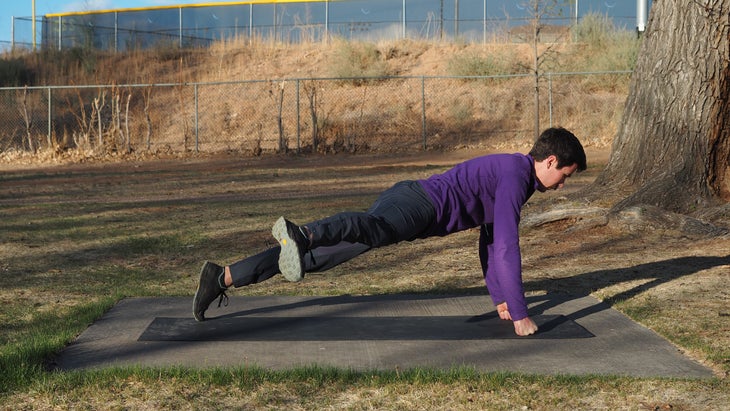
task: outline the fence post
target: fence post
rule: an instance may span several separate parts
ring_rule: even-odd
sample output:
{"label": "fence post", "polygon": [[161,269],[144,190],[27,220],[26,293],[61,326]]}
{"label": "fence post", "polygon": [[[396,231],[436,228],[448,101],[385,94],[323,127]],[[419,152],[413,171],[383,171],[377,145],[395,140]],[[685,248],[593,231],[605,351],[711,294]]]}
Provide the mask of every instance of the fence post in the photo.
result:
{"label": "fence post", "polygon": [[421,76],[422,102],[422,147],[425,152],[427,147],[426,116],[425,90],[425,76]]}
{"label": "fence post", "polygon": [[483,3],[483,43],[486,44],[487,42],[487,0],[484,0]]}
{"label": "fence post", "polygon": [[406,0],[403,0],[402,5],[402,35],[403,39],[405,39],[407,35],[406,24],[407,20],[406,19]]}
{"label": "fence post", "polygon": [[52,135],[52,130],[51,132],[52,124],[52,90],[50,86],[47,89],[48,108],[47,113],[47,141],[49,145],[48,149],[51,149]]}
{"label": "fence post", "polygon": [[198,83],[194,83],[194,108],[195,130],[195,150],[197,154],[199,151],[199,126],[198,119],[199,121],[198,108]]}
{"label": "fence post", "polygon": [[328,45],[329,33],[329,6],[330,0],[325,1],[325,22],[324,39],[324,43]]}
{"label": "fence post", "polygon": [[118,52],[118,13],[116,10],[114,13],[114,52]]}
{"label": "fence post", "polygon": [[550,126],[548,127],[553,127],[553,99],[552,78],[552,73],[548,73],[549,95],[549,122]]}
{"label": "fence post", "polygon": [[179,7],[178,13],[179,25],[178,32],[179,40],[178,38],[179,43],[179,47],[183,47],[183,34],[182,7]]}
{"label": "fence post", "polygon": [[300,152],[300,119],[300,79],[296,79],[296,117],[296,127],[297,149],[297,154],[301,153]]}

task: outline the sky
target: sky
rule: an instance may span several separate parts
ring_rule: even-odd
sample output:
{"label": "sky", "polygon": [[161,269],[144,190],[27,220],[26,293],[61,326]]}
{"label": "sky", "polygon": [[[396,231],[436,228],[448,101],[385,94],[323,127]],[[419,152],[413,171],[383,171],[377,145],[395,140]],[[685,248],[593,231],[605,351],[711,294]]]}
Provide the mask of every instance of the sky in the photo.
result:
{"label": "sky", "polygon": [[[35,16],[76,11],[105,10],[123,8],[149,7],[184,4],[197,4],[206,3],[206,0],[35,0]],[[12,16],[21,17],[29,17],[33,15],[33,0],[0,0],[0,50],[10,45],[12,38]],[[624,16],[636,16],[636,0],[577,0],[579,7],[579,15],[590,10],[611,15]],[[19,28],[20,23],[16,22],[16,41],[29,43],[32,30]],[[487,0],[492,3],[506,0]],[[31,22],[25,22],[26,27]]]}

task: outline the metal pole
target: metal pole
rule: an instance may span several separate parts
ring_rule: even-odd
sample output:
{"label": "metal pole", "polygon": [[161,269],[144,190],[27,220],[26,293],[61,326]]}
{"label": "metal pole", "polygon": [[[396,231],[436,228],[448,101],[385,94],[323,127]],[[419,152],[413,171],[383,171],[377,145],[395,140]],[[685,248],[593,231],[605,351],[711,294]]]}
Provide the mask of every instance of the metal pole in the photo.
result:
{"label": "metal pole", "polygon": [[197,154],[199,150],[199,127],[198,104],[198,85],[196,82],[194,85],[194,103],[195,111],[194,115],[195,119],[195,150]]}
{"label": "metal pole", "polygon": [[444,0],[440,0],[440,11],[439,30],[440,28],[439,36],[439,40],[443,40],[444,28]]}
{"label": "metal pole", "polygon": [[427,131],[426,116],[425,88],[425,78],[423,75],[421,78],[422,100],[422,147],[424,151],[427,149],[427,139],[426,135]]}
{"label": "metal pole", "polygon": [[300,119],[300,79],[296,79],[296,127],[297,149],[297,154],[301,153],[300,152]]}
{"label": "metal pole", "polygon": [[324,34],[325,36],[324,40],[325,44],[328,43],[329,35],[329,5],[330,1],[328,0],[325,3],[325,30]]}
{"label": "metal pole", "polygon": [[648,9],[647,0],[637,0],[637,31],[639,35],[644,32],[646,28],[647,17]]}
{"label": "metal pole", "polygon": [[406,37],[406,0],[403,0],[402,3],[402,38],[405,39]]}
{"label": "metal pole", "polygon": [[552,78],[552,73],[548,73],[549,93],[549,121],[550,127],[554,126],[553,125],[553,99]]}
{"label": "metal pole", "polygon": [[[579,4],[579,0],[575,0],[575,8],[574,23],[574,27],[577,28],[578,22],[579,11],[578,10]],[[574,39],[573,39],[576,43],[578,40],[578,33],[576,29],[573,30],[574,35]]]}
{"label": "metal pole", "polygon": [[60,51],[62,48],[62,33],[63,29],[62,22],[63,18],[64,17],[60,16],[58,18],[58,50]]}
{"label": "metal pole", "polygon": [[458,38],[459,32],[459,1],[455,0],[455,7],[454,28],[454,39]]}
{"label": "metal pole", "polygon": [[117,52],[118,50],[118,12],[114,12],[115,17],[114,26],[114,51]]}
{"label": "metal pole", "polygon": [[183,26],[182,15],[183,9],[181,6],[179,9],[179,47],[182,48],[183,44]]}
{"label": "metal pole", "polygon": [[487,40],[487,0],[484,0],[483,5],[483,43],[486,44]]}
{"label": "metal pole", "polygon": [[14,50],[15,46],[14,30],[15,24],[14,26],[15,17],[13,16],[11,16],[11,50]]}
{"label": "metal pole", "polygon": [[32,45],[34,52],[36,49],[36,1],[34,0],[32,2]]}
{"label": "metal pole", "polygon": [[52,91],[51,87],[48,87],[47,98],[48,109],[47,112],[48,113],[47,120],[47,140],[49,144],[49,149],[53,147],[50,147],[52,132],[51,133],[52,123]]}

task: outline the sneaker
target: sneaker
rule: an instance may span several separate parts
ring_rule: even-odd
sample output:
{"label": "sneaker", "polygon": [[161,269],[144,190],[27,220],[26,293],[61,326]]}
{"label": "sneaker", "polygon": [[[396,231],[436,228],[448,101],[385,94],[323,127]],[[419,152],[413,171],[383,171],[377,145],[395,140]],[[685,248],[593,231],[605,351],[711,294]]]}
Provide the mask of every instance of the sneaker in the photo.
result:
{"label": "sneaker", "polygon": [[227,307],[229,299],[225,292],[228,287],[222,286],[221,277],[224,272],[223,267],[210,262],[205,262],[201,269],[199,283],[193,302],[193,313],[196,321],[205,321],[204,313],[215,299],[220,297],[218,307],[223,303]]}
{"label": "sneaker", "polygon": [[308,248],[308,240],[299,227],[282,217],[280,217],[273,226],[272,230],[272,234],[279,243],[281,247],[278,263],[281,272],[287,280],[294,282],[301,281],[304,275],[303,266],[303,258],[304,254]]}

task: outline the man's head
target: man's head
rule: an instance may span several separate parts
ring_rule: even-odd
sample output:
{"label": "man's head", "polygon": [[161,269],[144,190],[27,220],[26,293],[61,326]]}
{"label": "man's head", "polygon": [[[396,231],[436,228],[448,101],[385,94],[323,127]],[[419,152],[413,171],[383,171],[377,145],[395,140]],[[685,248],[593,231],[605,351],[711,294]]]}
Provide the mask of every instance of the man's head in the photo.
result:
{"label": "man's head", "polygon": [[535,168],[536,176],[540,184],[540,192],[549,189],[556,189],[562,187],[566,178],[570,177],[575,171],[582,171],[587,168],[585,152],[579,140],[570,132],[563,128],[548,128],[541,134],[529,153],[535,161]]}
{"label": "man's head", "polygon": [[560,168],[574,164],[577,164],[577,171],[583,171],[587,168],[585,152],[580,142],[574,134],[563,128],[548,128],[541,134],[529,153],[536,161],[540,161],[544,160],[551,155],[555,155],[558,161],[558,167]]}

